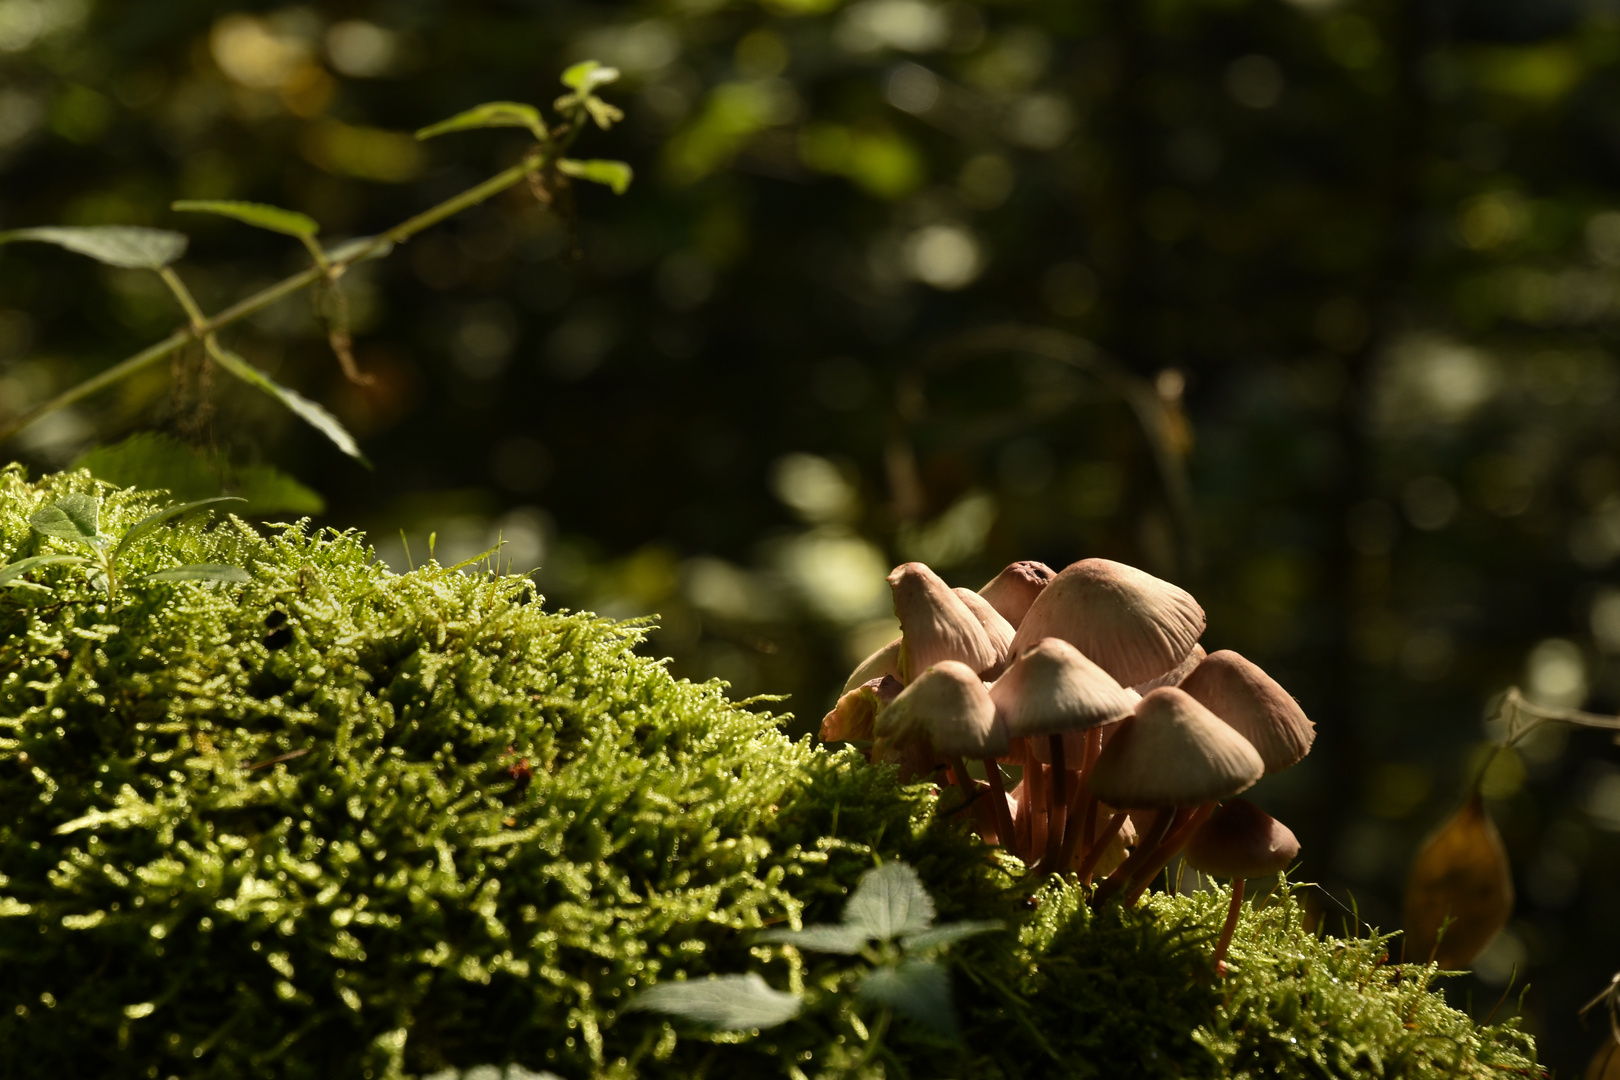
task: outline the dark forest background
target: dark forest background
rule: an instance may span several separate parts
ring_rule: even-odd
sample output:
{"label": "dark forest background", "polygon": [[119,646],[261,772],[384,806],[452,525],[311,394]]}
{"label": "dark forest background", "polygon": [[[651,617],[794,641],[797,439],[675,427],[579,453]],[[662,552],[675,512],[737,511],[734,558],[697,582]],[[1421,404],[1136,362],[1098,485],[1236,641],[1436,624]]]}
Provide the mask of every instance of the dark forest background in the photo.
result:
{"label": "dark forest background", "polygon": [[[0,0],[0,227],[130,223],[184,229],[194,240],[178,270],[211,311],[305,263],[286,238],[167,209],[172,199],[254,199],[310,213],[332,239],[375,232],[517,160],[526,138],[499,130],[415,143],[412,130],[487,99],[551,104],[566,63],[595,57],[624,73],[605,93],[629,118],[578,150],[633,163],[637,180],[624,197],[581,184],[571,219],[517,189],[346,277],[363,386],[344,380],[307,297],[288,299],[225,334],[235,350],[341,416],[376,467],[367,472],[263,397],[212,377],[195,355],[45,418],[4,449],[42,471],[137,430],[164,430],[238,466],[272,464],[320,494],[322,524],[366,527],[389,563],[462,560],[496,541],[557,606],[661,618],[648,646],[684,677],[728,679],[737,695],[786,693],[794,731],[810,732],[855,662],[895,633],[883,573],[914,557],[975,588],[1011,559],[1121,558],[1190,587],[1209,611],[1208,647],[1238,648],[1295,692],[1321,731],[1316,753],[1254,794],[1302,838],[1305,873],[1376,926],[1396,928],[1408,860],[1484,759],[1492,696],[1517,683],[1536,701],[1616,712],[1620,697],[1620,6],[1603,0],[810,0],[607,3],[395,1],[307,6]],[[1517,1002],[1559,1076],[1575,1076],[1603,1034],[1575,1014],[1620,965],[1620,753],[1602,731],[1547,732],[1493,764],[1484,786],[1515,865],[1516,918],[1450,993],[1479,1017]],[[0,248],[0,421],[164,336],[182,320],[157,278],[36,246]]]}

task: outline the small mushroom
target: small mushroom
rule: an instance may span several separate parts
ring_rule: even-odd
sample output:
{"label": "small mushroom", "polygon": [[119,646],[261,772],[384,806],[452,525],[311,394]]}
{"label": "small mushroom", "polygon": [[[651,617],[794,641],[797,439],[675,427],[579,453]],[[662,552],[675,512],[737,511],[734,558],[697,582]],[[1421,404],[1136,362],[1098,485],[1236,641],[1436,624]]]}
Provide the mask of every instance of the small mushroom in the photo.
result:
{"label": "small mushroom", "polygon": [[1230,906],[1213,958],[1218,974],[1227,972],[1224,958],[1237,922],[1244,895],[1245,879],[1278,873],[1286,869],[1299,855],[1300,846],[1292,831],[1244,799],[1236,798],[1222,804],[1190,838],[1185,849],[1185,863],[1200,872],[1232,880]]}
{"label": "small mushroom", "polygon": [[1132,718],[1123,722],[1098,757],[1090,778],[1092,795],[1110,804],[1127,809],[1152,809],[1158,812],[1134,854],[1100,887],[1094,899],[1099,905],[1136,881],[1145,888],[1177,848],[1164,842],[1174,823],[1188,824],[1195,812],[1206,814],[1218,800],[1229,798],[1248,788],[1264,774],[1264,762],[1249,742],[1179,688],[1156,688],[1141,699]]}
{"label": "small mushroom", "polygon": [[1016,656],[1046,636],[1066,639],[1123,685],[1139,684],[1175,669],[1191,651],[1205,628],[1205,612],[1187,591],[1125,564],[1102,559],[1086,559],[1062,570],[1034,600],[1018,629],[1011,649]]}
{"label": "small mushroom", "polygon": [[899,679],[900,675],[899,661],[902,639],[896,638],[870,655],[858,665],[843,687],[843,693],[847,693],[866,682],[887,675]]}
{"label": "small mushroom", "polygon": [[[966,769],[964,758],[992,759],[1007,752],[1010,743],[1004,725],[998,720],[986,686],[968,666],[956,661],[942,661],[923,672],[877,715],[873,735],[881,741],[899,743],[927,743],[936,756],[944,757],[969,800],[976,800],[980,792]],[[990,824],[998,836],[1010,835],[1010,821],[992,820]],[[990,809],[997,819],[1005,808],[1004,796],[998,809],[992,797]]]}
{"label": "small mushroom", "polygon": [[975,616],[984,630],[998,656],[997,666],[982,673],[987,679],[999,674],[1009,660],[1009,649],[1016,630],[983,597],[969,589],[958,587],[952,590]]}
{"label": "small mushroom", "polygon": [[1084,754],[1084,733],[1132,714],[1136,700],[1110,676],[1067,641],[1047,637],[1020,655],[989,692],[1010,737],[1029,739],[1029,750],[1035,761],[1052,765],[1045,853],[1041,861],[1042,869],[1053,869],[1065,862],[1063,847],[1067,827],[1068,773],[1081,767]]}
{"label": "small mushroom", "polygon": [[919,673],[943,661],[963,662],[975,675],[994,668],[999,661],[997,650],[977,618],[961,599],[925,564],[913,562],[901,565],[891,572],[887,579],[893,591],[895,612],[901,622],[902,636],[899,659],[899,679],[908,683]]}
{"label": "small mushroom", "polygon": [[1056,572],[1043,563],[1031,559],[1012,563],[980,590],[980,594],[1016,631],[1037,596],[1056,577]]}
{"label": "small mushroom", "polygon": [[823,718],[819,733],[821,739],[828,742],[868,740],[872,738],[876,715],[902,691],[902,685],[893,676],[885,675],[867,681],[840,696],[834,708]]}
{"label": "small mushroom", "polygon": [[1307,754],[1315,738],[1315,728],[1294,699],[1259,667],[1232,650],[1221,650],[1206,657],[1181,683],[1181,688],[1251,742],[1265,763],[1267,775],[1293,765]]}

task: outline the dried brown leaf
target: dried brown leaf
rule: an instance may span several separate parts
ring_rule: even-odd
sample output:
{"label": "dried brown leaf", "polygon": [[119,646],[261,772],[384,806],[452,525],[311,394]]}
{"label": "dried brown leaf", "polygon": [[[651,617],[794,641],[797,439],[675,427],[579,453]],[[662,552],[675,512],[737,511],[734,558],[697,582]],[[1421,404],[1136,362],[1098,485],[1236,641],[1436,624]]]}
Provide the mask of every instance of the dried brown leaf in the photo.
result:
{"label": "dried brown leaf", "polygon": [[1406,957],[1409,962],[1426,962],[1432,957],[1444,969],[1466,968],[1505,925],[1513,910],[1514,894],[1508,861],[1500,835],[1485,810],[1482,796],[1476,790],[1464,806],[1423,845],[1410,872],[1405,901]]}
{"label": "dried brown leaf", "polygon": [[1584,1080],[1620,1080],[1620,1045],[1611,1038],[1595,1053],[1584,1075]]}

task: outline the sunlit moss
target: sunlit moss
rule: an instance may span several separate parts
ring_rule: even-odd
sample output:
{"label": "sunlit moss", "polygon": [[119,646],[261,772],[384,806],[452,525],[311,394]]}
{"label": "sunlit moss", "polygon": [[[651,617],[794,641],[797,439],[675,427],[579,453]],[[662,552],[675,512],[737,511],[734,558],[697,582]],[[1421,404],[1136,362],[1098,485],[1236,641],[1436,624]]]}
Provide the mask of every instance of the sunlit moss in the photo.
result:
{"label": "sunlit moss", "polygon": [[[9,1076],[386,1077],[513,1061],[566,1076],[833,1075],[909,1062],[914,1076],[1428,1075],[1483,1074],[1483,1062],[1524,1066],[1521,1035],[1477,1031],[1412,973],[1377,964],[1378,942],[1319,941],[1298,930],[1298,911],[1285,902],[1244,923],[1232,948],[1236,975],[1217,986],[1207,948],[1221,917],[1219,897],[1161,900],[1135,913],[1089,916],[1075,889],[1052,884],[1026,901],[1015,871],[937,815],[929,787],[898,788],[891,772],[783,738],[775,718],[729,702],[718,684],[691,685],[633,651],[639,627],[545,610],[527,582],[427,568],[396,576],[376,561],[359,535],[271,526],[269,538],[232,519],[160,528],[126,555],[127,577],[183,562],[237,563],[253,573],[248,586],[130,585],[113,605],[72,566],[41,571],[51,591],[0,592],[0,1073]],[[866,1064],[857,1041],[872,1017],[847,993],[858,960],[755,945],[754,927],[834,918],[863,870],[895,857],[914,864],[947,918],[1001,918],[1009,927],[951,950],[965,1049],[900,1023]],[[762,1034],[706,1035],[622,1007],[639,988],[672,976],[748,970],[808,996],[805,1018]],[[96,488],[85,472],[28,483],[14,467],[0,472],[0,561],[49,550],[27,517],[52,496]],[[103,530],[115,536],[160,499],[104,489]]]}

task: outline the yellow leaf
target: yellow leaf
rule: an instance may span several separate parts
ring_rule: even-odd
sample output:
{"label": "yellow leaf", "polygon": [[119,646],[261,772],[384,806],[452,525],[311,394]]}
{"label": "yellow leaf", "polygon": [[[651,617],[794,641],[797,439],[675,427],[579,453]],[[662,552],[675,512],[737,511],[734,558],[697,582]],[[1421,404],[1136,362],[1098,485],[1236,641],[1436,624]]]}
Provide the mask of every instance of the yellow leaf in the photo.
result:
{"label": "yellow leaf", "polygon": [[1476,790],[1465,805],[1423,845],[1411,869],[1405,898],[1406,958],[1409,962],[1425,963],[1432,957],[1444,969],[1467,967],[1506,924],[1513,910],[1514,894],[1507,856],[1500,836],[1485,810],[1482,797]]}

